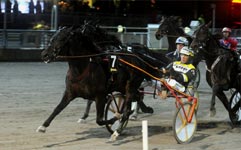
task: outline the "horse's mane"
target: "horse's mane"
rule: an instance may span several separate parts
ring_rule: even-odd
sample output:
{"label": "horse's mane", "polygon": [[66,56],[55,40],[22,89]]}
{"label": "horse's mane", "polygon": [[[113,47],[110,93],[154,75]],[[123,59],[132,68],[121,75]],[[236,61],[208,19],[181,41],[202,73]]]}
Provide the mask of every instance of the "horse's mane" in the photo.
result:
{"label": "horse's mane", "polygon": [[68,27],[64,26],[65,27],[60,27],[51,38],[50,41],[51,43],[54,39],[58,38],[59,40],[61,38],[66,39],[70,36],[65,36],[68,35],[72,30],[73,32],[73,28],[72,27]]}
{"label": "horse's mane", "polygon": [[114,46],[119,47],[117,46],[121,45],[121,41],[114,35],[109,34],[105,29],[101,28],[98,20],[96,21],[88,20],[90,21],[85,21],[83,25],[80,26],[79,31],[81,32],[93,41],[100,47],[103,47],[108,48],[105,46]]}
{"label": "horse's mane", "polygon": [[179,27],[181,26],[178,25],[178,20],[182,17],[178,16],[169,16],[171,17],[167,17],[166,20],[168,24],[170,24],[174,25],[174,26],[176,30],[177,33],[178,31],[178,34],[182,35],[186,35],[183,29]]}

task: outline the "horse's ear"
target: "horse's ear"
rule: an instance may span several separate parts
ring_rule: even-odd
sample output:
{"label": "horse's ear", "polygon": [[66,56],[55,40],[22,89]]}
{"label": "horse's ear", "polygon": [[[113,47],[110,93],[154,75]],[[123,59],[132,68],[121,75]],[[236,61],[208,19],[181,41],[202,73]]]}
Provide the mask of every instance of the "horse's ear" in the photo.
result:
{"label": "horse's ear", "polygon": [[212,22],[213,21],[210,21],[204,26],[208,28],[211,26]]}

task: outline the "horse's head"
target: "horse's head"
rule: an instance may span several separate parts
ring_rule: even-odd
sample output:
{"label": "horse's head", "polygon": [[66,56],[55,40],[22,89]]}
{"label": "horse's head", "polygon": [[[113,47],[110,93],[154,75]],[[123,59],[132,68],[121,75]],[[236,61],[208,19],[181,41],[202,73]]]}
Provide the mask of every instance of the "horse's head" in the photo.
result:
{"label": "horse's head", "polygon": [[120,40],[114,35],[108,34],[108,32],[100,27],[99,22],[98,20],[92,21],[94,20],[89,20],[91,21],[85,21],[83,25],[79,28],[79,30],[82,34],[86,36],[96,44],[100,49],[105,50],[115,49],[119,49],[122,44]]}
{"label": "horse's head", "polygon": [[[179,28],[180,26],[179,21],[180,23],[179,19],[180,21],[180,17],[176,16],[171,16],[167,18],[163,18],[160,23],[160,25],[158,29],[155,34],[157,40],[159,40],[165,35],[177,33],[175,34],[184,34],[184,31],[183,33],[179,33],[182,32],[180,28]],[[170,32],[174,32],[175,33],[170,33]]]}
{"label": "horse's head", "polygon": [[67,42],[68,42],[71,35],[73,34],[72,29],[73,28],[64,27],[60,29],[52,36],[52,37],[46,49],[42,51],[41,56],[42,60],[47,63],[48,62],[52,61],[52,60],[56,59],[56,58],[60,53],[65,46],[66,48]]}
{"label": "horse's head", "polygon": [[209,28],[211,24],[211,22],[207,23],[209,24],[204,24],[199,27],[193,34],[193,39],[190,45],[191,48],[195,50],[200,49],[200,48],[203,49],[206,45],[206,44],[210,37]]}

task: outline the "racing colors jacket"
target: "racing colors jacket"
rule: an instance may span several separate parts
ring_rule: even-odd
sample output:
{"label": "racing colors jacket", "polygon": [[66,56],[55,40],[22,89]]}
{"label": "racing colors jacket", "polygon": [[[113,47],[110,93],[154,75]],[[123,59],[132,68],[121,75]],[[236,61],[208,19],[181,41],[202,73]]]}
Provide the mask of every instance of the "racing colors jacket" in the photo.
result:
{"label": "racing colors jacket", "polygon": [[196,76],[196,74],[195,67],[191,64],[185,64],[180,61],[174,61],[174,62],[170,64],[165,68],[167,71],[167,75],[174,79],[181,84],[186,87],[192,83],[189,82],[192,82],[193,83]]}
{"label": "racing colors jacket", "polygon": [[233,51],[236,51],[237,50],[237,46],[238,42],[237,39],[230,37],[229,37],[226,39],[222,38],[224,39],[220,39],[220,45],[227,49],[229,49]]}

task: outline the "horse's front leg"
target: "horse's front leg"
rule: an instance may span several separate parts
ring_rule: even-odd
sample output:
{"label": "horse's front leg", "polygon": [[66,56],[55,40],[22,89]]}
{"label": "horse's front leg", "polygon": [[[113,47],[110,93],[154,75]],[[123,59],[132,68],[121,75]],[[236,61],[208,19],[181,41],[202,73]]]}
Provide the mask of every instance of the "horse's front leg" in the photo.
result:
{"label": "horse's front leg", "polygon": [[214,117],[216,114],[215,101],[215,95],[213,92],[210,105],[210,117]]}
{"label": "horse's front leg", "polygon": [[89,115],[89,110],[90,112],[91,104],[94,102],[90,100],[87,100],[87,103],[84,115],[76,122],[80,123],[84,123],[86,119]]}
{"label": "horse's front leg", "polygon": [[105,96],[100,96],[100,98],[96,98],[95,103],[96,101],[96,123],[101,126],[103,125],[114,124],[117,119],[118,121],[118,117],[114,117],[109,120],[103,120],[104,116],[105,107],[106,101],[107,100]]}
{"label": "horse's front leg", "polygon": [[217,96],[223,104],[226,110],[229,112],[229,105],[228,100],[226,96],[222,90],[222,87],[218,85],[213,85],[212,90],[213,88],[212,100],[211,98],[210,112],[210,116],[212,117],[216,115],[215,100],[215,96]]}
{"label": "horse's front leg", "polygon": [[219,86],[215,84],[213,84],[212,87],[212,96],[210,106],[210,117],[214,117],[216,115],[215,100],[217,94],[219,90]]}
{"label": "horse's front leg", "polygon": [[122,129],[122,125],[128,120],[130,115],[132,114],[134,110],[131,110],[131,106],[132,100],[127,96],[126,95],[126,99],[124,103],[123,114],[122,118],[121,119],[119,128],[116,130],[114,132],[111,136],[109,140],[112,141],[116,141],[117,138],[120,134]]}
{"label": "horse's front leg", "polygon": [[57,106],[52,113],[42,125],[37,128],[36,132],[42,132],[42,133],[46,132],[46,129],[50,124],[55,117],[71,102],[69,101],[71,101],[75,98],[70,98],[69,95],[70,94],[66,91],[65,91],[61,101],[60,102]]}

